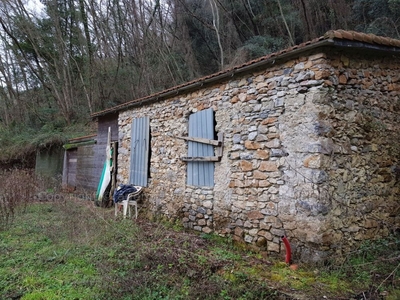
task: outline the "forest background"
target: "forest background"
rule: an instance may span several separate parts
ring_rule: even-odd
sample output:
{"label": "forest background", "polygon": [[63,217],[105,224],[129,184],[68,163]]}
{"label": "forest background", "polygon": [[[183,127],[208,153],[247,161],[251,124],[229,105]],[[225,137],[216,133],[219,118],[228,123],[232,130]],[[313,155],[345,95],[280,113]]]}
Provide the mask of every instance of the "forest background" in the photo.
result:
{"label": "forest background", "polygon": [[19,161],[29,165],[34,153],[39,149],[63,143],[69,138],[90,133],[93,128],[90,118],[91,113],[160,91],[175,85],[231,67],[261,56],[322,36],[327,31],[333,29],[352,30],[400,39],[400,0],[156,0],[40,0],[40,5],[32,5],[32,0],[1,0],[0,5],[0,161],[4,163]]}

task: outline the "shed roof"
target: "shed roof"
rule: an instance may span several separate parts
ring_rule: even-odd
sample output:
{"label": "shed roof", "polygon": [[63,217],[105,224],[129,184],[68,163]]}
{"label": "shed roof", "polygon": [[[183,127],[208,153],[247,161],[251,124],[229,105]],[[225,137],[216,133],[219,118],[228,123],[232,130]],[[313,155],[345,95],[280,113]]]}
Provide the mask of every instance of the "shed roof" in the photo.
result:
{"label": "shed roof", "polygon": [[209,84],[216,83],[219,81],[234,77],[235,75],[255,70],[261,67],[274,64],[278,60],[286,59],[311,49],[324,46],[338,47],[358,49],[360,48],[386,52],[400,54],[400,40],[353,31],[337,30],[332,30],[327,32],[321,37],[263,56],[240,65],[211,74],[170,88],[144,97],[123,103],[118,105],[92,114],[91,117],[94,118],[124,110],[136,106],[140,106],[146,103],[155,102],[186,92],[197,89]]}

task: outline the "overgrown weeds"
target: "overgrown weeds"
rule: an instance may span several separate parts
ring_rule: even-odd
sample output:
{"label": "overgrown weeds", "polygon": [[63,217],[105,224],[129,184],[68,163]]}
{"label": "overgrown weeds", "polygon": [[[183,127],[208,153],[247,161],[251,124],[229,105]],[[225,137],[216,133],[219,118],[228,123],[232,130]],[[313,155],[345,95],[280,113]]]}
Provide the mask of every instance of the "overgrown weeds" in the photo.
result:
{"label": "overgrown weeds", "polygon": [[268,287],[265,281],[243,274],[234,278],[223,274],[227,272],[236,273],[230,259],[240,254],[229,254],[233,249],[219,249],[214,256],[212,248],[224,246],[196,234],[185,232],[177,232],[162,225],[141,220],[135,221],[114,218],[112,209],[108,210],[96,207],[92,203],[79,200],[70,200],[66,202],[38,203],[28,205],[24,213],[17,215],[13,226],[0,234],[0,250],[3,255],[0,260],[0,299],[20,298],[28,299],[213,299],[286,299],[280,293]]}
{"label": "overgrown weeds", "polygon": [[35,189],[34,182],[32,179],[32,172],[27,170],[13,170],[6,173],[0,174],[0,228],[7,228],[12,222],[15,214],[17,210],[24,210],[26,206],[28,199],[30,199]]}
{"label": "overgrown weeds", "polygon": [[48,191],[49,189],[55,194],[58,190],[58,183],[50,178],[47,178],[36,175],[33,170],[11,169],[13,170],[1,171],[0,174],[0,230],[8,228],[13,222],[15,214],[19,212],[23,212],[29,202],[35,201],[37,194],[41,191]]}
{"label": "overgrown weeds", "polygon": [[58,118],[51,118],[44,118],[47,120],[51,119],[53,121],[44,123],[27,125],[14,123],[9,126],[5,126],[0,123],[0,135],[1,139],[0,150],[0,162],[6,165],[11,162],[13,162],[24,167],[33,168],[34,166],[34,160],[37,151],[54,147],[60,147],[70,138],[87,135],[95,131],[93,124],[83,124],[77,123],[66,126],[65,121]]}
{"label": "overgrown weeds", "polygon": [[400,235],[396,232],[386,238],[382,239],[366,241],[360,244],[359,249],[348,254],[346,261],[339,265],[334,265],[330,266],[330,274],[335,274],[345,282],[350,278],[352,283],[363,288],[361,296],[370,299],[397,299],[400,294]]}
{"label": "overgrown weeds", "polygon": [[[283,257],[267,258],[242,248],[237,248],[229,239],[210,234],[199,234],[187,231],[165,222],[152,222],[139,218],[138,220],[115,218],[112,209],[98,208],[90,201],[65,195],[61,201],[36,202],[32,191],[49,190],[45,182],[37,183],[23,194],[11,193],[11,199],[26,199],[14,209],[12,225],[0,232],[0,299],[196,299],[321,299],[325,298],[332,299],[398,299],[400,278],[399,266],[400,260],[400,237],[396,234],[382,240],[362,243],[357,251],[350,253],[345,261],[339,264],[335,260],[324,266],[299,265],[298,269],[292,269],[283,262]],[[30,172],[8,175],[10,182],[2,185],[12,189],[12,178],[29,182]]]}

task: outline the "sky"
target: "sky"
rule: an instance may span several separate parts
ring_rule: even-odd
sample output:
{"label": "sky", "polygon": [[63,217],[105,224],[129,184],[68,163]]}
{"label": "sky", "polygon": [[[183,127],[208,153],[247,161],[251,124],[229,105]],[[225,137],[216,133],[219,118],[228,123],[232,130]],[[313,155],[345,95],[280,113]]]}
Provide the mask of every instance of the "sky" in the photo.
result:
{"label": "sky", "polygon": [[26,0],[24,1],[28,4],[26,6],[27,10],[32,11],[30,12],[40,13],[40,12],[43,8],[44,7],[42,3],[38,0]]}

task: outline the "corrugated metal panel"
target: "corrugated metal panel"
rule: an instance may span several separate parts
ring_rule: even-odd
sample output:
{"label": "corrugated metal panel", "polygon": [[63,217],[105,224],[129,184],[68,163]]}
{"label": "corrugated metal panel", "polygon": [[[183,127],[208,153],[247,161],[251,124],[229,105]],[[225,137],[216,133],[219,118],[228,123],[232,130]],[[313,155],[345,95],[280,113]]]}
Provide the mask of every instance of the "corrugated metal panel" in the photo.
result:
{"label": "corrugated metal panel", "polygon": [[149,121],[149,117],[141,117],[133,120],[131,130],[131,142],[130,165],[130,176],[129,183],[140,186],[147,186],[148,178],[148,169],[149,147],[149,136],[150,132]]}
{"label": "corrugated metal panel", "polygon": [[[201,138],[214,139],[214,114],[212,108],[189,115],[189,137],[197,137]],[[214,162],[188,162],[187,181],[187,185],[202,186],[214,186]],[[189,141],[188,144],[188,156],[192,157],[214,156],[214,149],[212,145]]]}

